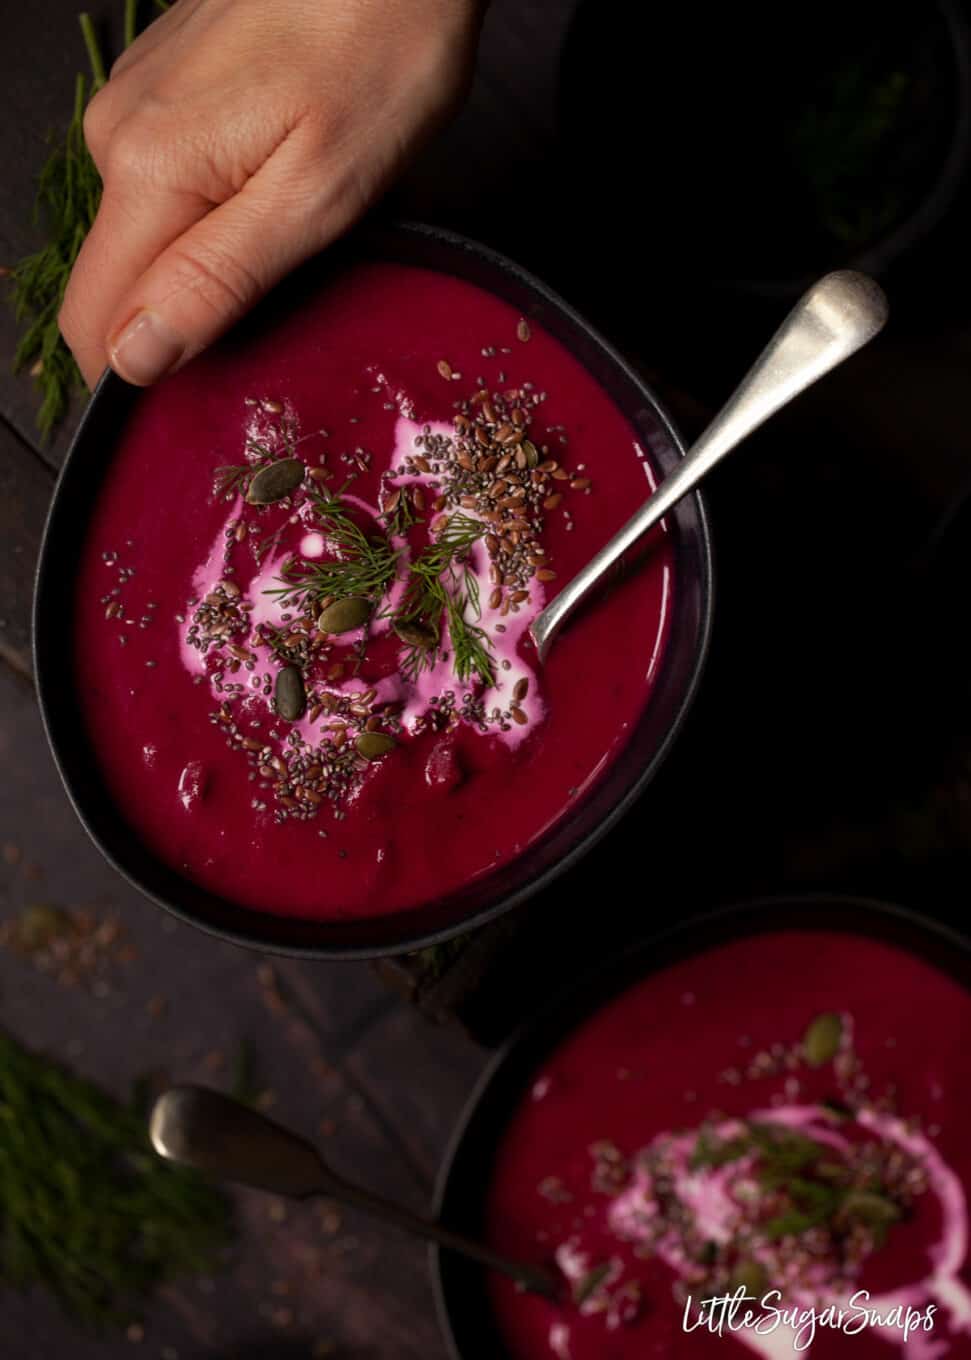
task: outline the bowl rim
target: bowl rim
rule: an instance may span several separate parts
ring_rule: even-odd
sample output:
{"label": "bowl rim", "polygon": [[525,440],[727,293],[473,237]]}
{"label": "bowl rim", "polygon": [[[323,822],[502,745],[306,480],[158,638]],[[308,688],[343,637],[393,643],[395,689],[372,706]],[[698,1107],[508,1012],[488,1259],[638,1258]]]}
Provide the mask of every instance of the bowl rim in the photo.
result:
{"label": "bowl rim", "polygon": [[[699,561],[699,613],[696,644],[690,671],[669,723],[650,759],[608,813],[560,857],[532,878],[469,913],[425,929],[406,930],[408,911],[330,922],[238,907],[238,921],[230,925],[210,920],[192,906],[174,900],[139,877],[122,862],[96,828],[89,809],[95,797],[71,774],[62,748],[56,712],[62,687],[47,658],[52,577],[61,569],[53,543],[72,487],[84,475],[89,432],[109,402],[136,401],[138,393],[108,368],[97,383],[68,448],[46,516],[34,581],[31,648],[36,690],[45,735],[59,775],[75,813],[94,845],[117,873],[142,896],[176,918],[219,939],[276,956],[310,959],[376,959],[414,952],[482,927],[545,889],[584,856],[611,830],[643,793],[670,752],[696,697],[710,647],[714,596],[714,571],[711,533],[703,499],[697,490],[685,499],[693,505]],[[366,222],[307,263],[312,265],[337,249],[371,248],[379,259],[380,242],[398,238],[431,245],[457,255],[469,256],[513,280],[585,338],[623,380],[638,391],[677,458],[685,457],[685,442],[650,384],[595,326],[538,277],[509,257],[460,233],[420,222],[395,219]],[[400,926],[393,941],[356,944],[325,939],[328,925],[346,932],[359,923],[374,931],[377,922],[393,922]],[[284,939],[284,931],[299,927],[323,937],[319,941]],[[126,825],[115,804],[115,819]],[[150,859],[165,864],[149,849]]]}
{"label": "bowl rim", "polygon": [[[908,948],[957,980],[971,993],[971,935],[909,906],[840,891],[807,891],[762,895],[698,911],[624,944],[545,999],[513,1030],[487,1062],[460,1111],[443,1154],[433,1187],[432,1212],[435,1220],[442,1220],[454,1191],[453,1182],[464,1147],[480,1118],[494,1123],[492,1111],[482,1112],[495,1084],[516,1061],[533,1062],[587,1016],[641,978],[680,959],[689,958],[728,940],[793,928],[862,933]],[[452,1289],[443,1272],[444,1249],[433,1243],[427,1247],[437,1321],[451,1360],[471,1360],[460,1348],[452,1324]]]}

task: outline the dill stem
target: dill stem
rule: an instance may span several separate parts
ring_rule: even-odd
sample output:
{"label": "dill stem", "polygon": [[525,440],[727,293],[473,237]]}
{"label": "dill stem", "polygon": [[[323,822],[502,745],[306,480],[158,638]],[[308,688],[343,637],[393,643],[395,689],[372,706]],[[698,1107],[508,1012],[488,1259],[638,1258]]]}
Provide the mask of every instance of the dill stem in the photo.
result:
{"label": "dill stem", "polygon": [[79,22],[87,51],[92,72],[94,90],[100,89],[106,82],[107,76],[102,55],[92,19],[88,13],[84,12],[79,15]]}
{"label": "dill stem", "polygon": [[136,35],[136,20],[137,0],[125,0],[124,19],[124,45],[126,48],[130,46],[134,40]]}
{"label": "dill stem", "polygon": [[83,74],[78,74],[76,78],[74,113],[72,121],[80,126],[82,121],[85,104],[86,88],[86,81]]}

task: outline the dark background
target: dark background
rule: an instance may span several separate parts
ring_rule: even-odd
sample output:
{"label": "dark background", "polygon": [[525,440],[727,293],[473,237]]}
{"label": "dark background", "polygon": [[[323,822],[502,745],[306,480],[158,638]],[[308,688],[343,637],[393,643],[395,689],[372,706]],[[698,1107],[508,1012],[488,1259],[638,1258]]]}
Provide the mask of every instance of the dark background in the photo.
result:
{"label": "dark background", "polygon": [[[493,1042],[534,997],[578,961],[699,906],[778,889],[843,889],[903,901],[960,925],[965,922],[971,816],[967,665],[969,540],[961,510],[971,465],[966,409],[971,352],[968,184],[959,185],[934,235],[914,242],[887,272],[893,321],[875,345],[785,413],[712,478],[709,499],[718,565],[715,641],[701,696],[674,757],[636,812],[566,883],[465,950],[385,967],[267,962],[164,919],[104,867],[70,811],[44,744],[30,682],[30,586],[46,506],[78,412],[47,447],[36,437],[31,379],[9,373],[16,332],[7,309],[0,323],[0,922],[42,903],[118,922],[123,934],[102,971],[77,983],[11,950],[0,950],[0,1023],[26,1042],[45,1048],[121,1094],[140,1073],[225,1084],[239,1043],[251,1045],[264,1107],[323,1140],[336,1169],[423,1208],[450,1128]],[[659,8],[626,34],[629,5],[595,4],[557,97],[561,45],[573,8],[566,0],[495,0],[486,24],[479,73],[467,110],[412,170],[389,207],[464,230],[514,254],[594,316],[650,376],[688,437],[700,429],[787,307],[786,289],[730,283],[732,252],[746,237],[745,203],[763,184],[759,137],[738,133],[726,148],[713,139],[726,107],[713,104],[700,21],[679,30]],[[241,1195],[244,1237],[221,1277],[179,1285],[148,1309],[143,1339],[80,1337],[44,1297],[2,1296],[0,1352],[33,1360],[143,1352],[155,1357],[442,1357],[422,1249],[363,1220]],[[69,116],[75,71],[85,67],[74,2],[37,0],[5,14],[0,69],[0,265],[12,264],[38,241],[30,206],[45,133]],[[765,106],[789,55],[777,33],[765,55]],[[122,7],[95,3],[96,19]]]}

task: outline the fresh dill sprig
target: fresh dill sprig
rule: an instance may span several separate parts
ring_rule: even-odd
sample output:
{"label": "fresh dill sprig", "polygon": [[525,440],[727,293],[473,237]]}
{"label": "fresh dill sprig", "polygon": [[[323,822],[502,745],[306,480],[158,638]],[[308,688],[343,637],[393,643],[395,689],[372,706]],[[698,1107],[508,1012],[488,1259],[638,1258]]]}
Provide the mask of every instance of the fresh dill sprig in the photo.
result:
{"label": "fresh dill sprig", "polygon": [[488,688],[495,684],[494,662],[485,630],[467,620],[464,613],[471,602],[468,592],[458,597],[446,591],[447,599],[446,607],[449,632],[453,651],[453,667],[459,680],[467,681],[476,673]]}
{"label": "fresh dill sprig", "polygon": [[[84,140],[83,117],[88,98],[107,81],[106,66],[90,15],[80,14],[79,22],[91,69],[91,80],[80,74],[76,78],[73,114],[61,140],[51,140],[47,161],[39,173],[34,209],[35,221],[45,224],[47,244],[15,265],[10,274],[10,298],[21,333],[14,357],[14,372],[28,370],[34,378],[41,398],[36,424],[45,440],[64,417],[73,394],[86,390],[80,370],[60,334],[58,318],[68,281],[82,244],[96,216],[101,197],[102,182]],[[126,0],[124,15],[125,45],[136,35],[135,0]]]}
{"label": "fresh dill sprig", "polygon": [[401,554],[393,550],[384,535],[368,536],[352,518],[342,497],[348,483],[336,495],[325,491],[315,491],[311,499],[329,543],[339,556],[325,561],[310,561],[292,558],[284,565],[280,586],[265,593],[277,596],[281,603],[317,607],[326,599],[337,600],[352,597],[364,597],[377,601],[386,593],[394,579],[396,564]]}
{"label": "fresh dill sprig", "polygon": [[82,243],[94,219],[100,201],[101,181],[85,145],[82,125],[89,84],[81,74],[76,79],[74,111],[62,143],[53,147],[39,177],[34,218],[46,221],[50,239],[42,249],[18,262],[11,274],[11,296],[15,317],[22,331],[14,356],[14,372],[29,369],[42,396],[36,424],[46,439],[65,414],[72,395],[85,389],[79,368],[59,333],[58,318],[67,283]]}
{"label": "fresh dill sprig", "polygon": [[232,1222],[228,1201],[195,1173],[166,1163],[155,1154],[148,1141],[145,1115],[135,1099],[128,1106],[44,1056],[26,1050],[9,1035],[0,1035],[0,1276],[7,1285],[24,1290],[39,1286],[49,1288],[70,1315],[92,1327],[127,1324],[137,1312],[138,1301],[160,1283],[184,1273],[210,1273],[231,1236]]}
{"label": "fresh dill sprig", "polygon": [[250,479],[257,469],[254,464],[241,464],[239,465],[225,465],[217,467],[214,474],[214,491],[217,496],[233,494],[245,494]]}
{"label": "fresh dill sprig", "polygon": [[[470,568],[460,562],[463,556],[486,531],[487,526],[469,516],[455,513],[448,521],[439,536],[412,562],[404,593],[397,609],[391,613],[392,625],[407,644],[401,671],[414,682],[423,669],[432,667],[441,637],[441,620],[444,613],[452,646],[454,669],[459,680],[466,681],[476,673],[488,687],[495,683],[494,665],[485,631],[465,618],[470,607],[477,618],[481,614],[478,582]],[[408,636],[416,627],[427,632],[427,640],[411,641]]]}

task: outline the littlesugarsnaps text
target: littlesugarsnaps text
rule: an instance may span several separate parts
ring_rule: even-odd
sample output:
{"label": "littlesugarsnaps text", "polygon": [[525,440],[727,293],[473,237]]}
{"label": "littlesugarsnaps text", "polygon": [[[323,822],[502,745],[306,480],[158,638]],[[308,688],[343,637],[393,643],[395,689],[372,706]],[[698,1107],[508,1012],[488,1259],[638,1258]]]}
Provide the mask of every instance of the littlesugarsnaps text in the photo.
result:
{"label": "littlesugarsnaps text", "polygon": [[916,1333],[933,1331],[936,1307],[933,1303],[922,1308],[896,1303],[881,1308],[872,1306],[869,1290],[858,1290],[844,1303],[834,1303],[821,1308],[785,1303],[780,1290],[769,1290],[760,1299],[750,1295],[742,1285],[732,1293],[698,1299],[687,1295],[681,1326],[685,1334],[701,1329],[721,1337],[747,1331],[759,1336],[771,1335],[781,1328],[791,1331],[793,1348],[797,1352],[807,1351],[822,1328],[853,1336],[873,1327],[897,1330],[903,1342]]}

